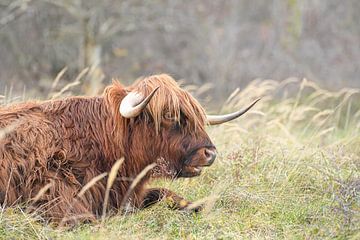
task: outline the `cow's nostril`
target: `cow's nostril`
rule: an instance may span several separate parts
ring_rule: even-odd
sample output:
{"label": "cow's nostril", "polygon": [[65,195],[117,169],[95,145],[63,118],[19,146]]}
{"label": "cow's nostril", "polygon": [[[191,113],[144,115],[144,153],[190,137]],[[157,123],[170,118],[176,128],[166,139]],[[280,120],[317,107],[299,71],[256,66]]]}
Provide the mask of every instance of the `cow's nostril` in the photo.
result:
{"label": "cow's nostril", "polygon": [[213,163],[216,157],[216,152],[208,149],[205,149],[205,156],[207,160],[209,165]]}
{"label": "cow's nostril", "polygon": [[211,157],[211,153],[208,149],[204,149],[206,150],[203,152],[205,152],[205,156],[206,158],[210,158]]}

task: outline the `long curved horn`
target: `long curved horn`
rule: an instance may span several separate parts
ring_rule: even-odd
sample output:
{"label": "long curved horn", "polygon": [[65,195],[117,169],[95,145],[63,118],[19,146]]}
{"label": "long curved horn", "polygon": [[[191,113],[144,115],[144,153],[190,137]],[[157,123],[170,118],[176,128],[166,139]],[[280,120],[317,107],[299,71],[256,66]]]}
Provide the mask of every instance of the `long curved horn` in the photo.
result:
{"label": "long curved horn", "polygon": [[121,115],[126,118],[132,118],[138,116],[147,105],[155,93],[159,88],[160,87],[156,87],[147,97],[142,96],[142,94],[135,92],[130,92],[121,102],[119,110]]}
{"label": "long curved horn", "polygon": [[215,125],[223,123],[230,121],[239,117],[245,113],[255,105],[261,98],[259,98],[256,100],[247,107],[236,112],[224,115],[207,115],[207,120],[210,125]]}

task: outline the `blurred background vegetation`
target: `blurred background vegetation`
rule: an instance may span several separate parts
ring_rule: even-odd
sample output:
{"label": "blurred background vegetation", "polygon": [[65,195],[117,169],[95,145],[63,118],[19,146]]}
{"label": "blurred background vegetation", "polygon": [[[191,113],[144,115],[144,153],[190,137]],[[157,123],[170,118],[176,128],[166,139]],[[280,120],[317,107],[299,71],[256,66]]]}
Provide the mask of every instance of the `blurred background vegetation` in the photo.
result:
{"label": "blurred background vegetation", "polygon": [[243,87],[254,79],[272,79],[281,80],[293,76],[301,79],[305,77],[327,88],[335,90],[345,87],[360,87],[360,0],[326,0],[233,0],[221,1],[201,0],[197,1],[185,0],[106,0],[102,1],[88,0],[0,0],[0,94],[20,94],[24,92],[31,97],[47,96],[55,88],[60,89],[67,84],[74,81],[81,71],[88,68],[79,85],[76,94],[96,94],[115,77],[127,84],[140,76],[162,72],[169,73],[177,79],[185,79],[186,84],[212,85],[212,99],[223,99],[238,87]]}
{"label": "blurred background vegetation", "polygon": [[240,107],[261,96],[262,100],[243,118],[208,130],[219,152],[218,160],[198,178],[179,181],[155,182],[172,189],[191,200],[209,198],[204,213],[195,215],[170,211],[163,203],[133,215],[120,215],[107,219],[105,225],[98,222],[91,225],[80,226],[72,231],[59,231],[37,222],[42,217],[36,213],[30,214],[17,207],[0,209],[0,239],[105,239],[231,239],[241,237],[252,239],[360,239],[360,88],[360,57],[360,0],[231,0],[215,1],[209,0],[102,0],[0,0],[0,105],[25,98],[57,98],[72,94],[98,94],[114,77],[127,84],[144,75],[165,72],[186,83],[185,87],[203,102],[215,105],[225,103],[217,112],[226,112]]}

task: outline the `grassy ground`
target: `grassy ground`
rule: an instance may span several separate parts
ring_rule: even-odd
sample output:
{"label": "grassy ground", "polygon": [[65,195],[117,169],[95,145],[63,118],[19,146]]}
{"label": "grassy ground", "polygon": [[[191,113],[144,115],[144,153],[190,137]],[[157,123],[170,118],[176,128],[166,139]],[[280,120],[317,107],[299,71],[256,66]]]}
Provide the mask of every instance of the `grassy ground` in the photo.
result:
{"label": "grassy ground", "polygon": [[[25,213],[18,207],[4,209],[0,214],[0,238],[98,239],[282,239],[360,239],[360,103],[357,90],[349,89],[334,93],[326,91],[305,80],[300,82],[290,79],[280,84],[272,81],[255,82],[243,91],[232,95],[223,111],[235,108],[246,103],[258,96],[264,96],[256,109],[240,120],[215,127],[209,127],[209,133],[218,147],[219,155],[216,162],[199,177],[192,179],[153,182],[155,186],[164,185],[192,201],[203,199],[205,203],[204,213],[197,214],[168,210],[164,203],[143,211],[127,215],[118,215],[107,219],[103,225],[97,223],[79,226],[71,230],[58,229],[42,225],[35,221],[36,217]],[[287,97],[287,93],[296,97]]]}

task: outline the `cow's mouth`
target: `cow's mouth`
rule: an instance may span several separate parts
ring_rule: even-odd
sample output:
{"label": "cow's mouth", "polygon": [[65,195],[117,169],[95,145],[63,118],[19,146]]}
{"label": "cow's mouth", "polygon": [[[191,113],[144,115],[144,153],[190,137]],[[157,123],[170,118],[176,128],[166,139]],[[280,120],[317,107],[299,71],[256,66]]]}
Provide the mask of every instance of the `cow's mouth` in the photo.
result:
{"label": "cow's mouth", "polygon": [[183,177],[188,178],[198,176],[200,175],[202,171],[204,166],[186,166],[182,168],[179,174],[179,177]]}
{"label": "cow's mouth", "polygon": [[208,146],[205,146],[197,148],[191,151],[190,152],[185,159],[184,164],[178,175],[180,177],[188,177],[186,178],[192,177],[199,176],[201,173],[204,167],[207,167],[211,165],[214,161],[216,157],[216,148],[212,145]]}

